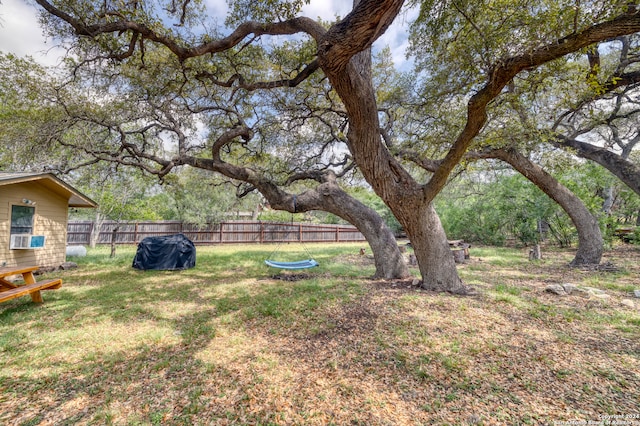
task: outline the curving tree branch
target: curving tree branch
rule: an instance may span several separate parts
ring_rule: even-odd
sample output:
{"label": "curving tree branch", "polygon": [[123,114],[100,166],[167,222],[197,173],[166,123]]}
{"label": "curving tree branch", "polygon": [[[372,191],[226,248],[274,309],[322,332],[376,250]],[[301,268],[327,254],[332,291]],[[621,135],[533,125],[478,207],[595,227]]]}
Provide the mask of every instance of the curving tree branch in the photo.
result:
{"label": "curving tree branch", "polygon": [[77,35],[94,38],[102,34],[118,35],[126,33],[163,45],[176,55],[180,61],[208,54],[213,54],[226,51],[238,45],[249,35],[259,36],[266,35],[290,35],[300,33],[306,33],[318,41],[327,31],[318,23],[306,17],[295,18],[287,21],[272,23],[244,22],[227,36],[216,40],[209,41],[193,46],[188,46],[181,43],[169,34],[164,34],[143,23],[126,19],[123,15],[112,14],[120,19],[109,20],[93,23],[85,23],[80,19],[69,14],[49,1],[42,0],[35,1],[48,12],[71,25]]}
{"label": "curving tree branch", "polygon": [[466,125],[443,160],[440,166],[424,189],[426,198],[433,199],[445,185],[449,174],[460,161],[475,137],[479,134],[487,119],[487,107],[517,74],[524,70],[536,67],[596,43],[640,31],[640,13],[635,12],[619,16],[612,20],[592,26],[579,33],[569,35],[552,44],[536,49],[527,54],[512,57],[498,63],[491,72],[487,82],[470,100],[468,104],[467,119]]}

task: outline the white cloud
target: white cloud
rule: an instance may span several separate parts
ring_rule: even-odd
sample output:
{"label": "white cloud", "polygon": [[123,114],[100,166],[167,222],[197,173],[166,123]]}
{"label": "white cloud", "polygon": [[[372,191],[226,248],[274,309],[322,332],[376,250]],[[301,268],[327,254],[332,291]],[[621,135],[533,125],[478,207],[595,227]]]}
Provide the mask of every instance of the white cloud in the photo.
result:
{"label": "white cloud", "polygon": [[229,9],[228,7],[227,0],[205,0],[205,6],[208,12],[218,17],[219,24],[222,25],[224,21],[224,18],[227,14]]}
{"label": "white cloud", "polygon": [[307,5],[303,6],[302,14],[312,19],[320,18],[327,21],[332,21],[336,15],[343,17],[351,11],[352,7],[351,2],[340,0],[313,0]]}
{"label": "white cloud", "polygon": [[38,22],[37,13],[34,7],[20,0],[0,0],[0,50],[6,53],[12,53],[21,57],[30,55],[43,64],[52,65],[57,64],[60,57],[63,52],[61,48],[56,48],[53,43],[47,43]]}

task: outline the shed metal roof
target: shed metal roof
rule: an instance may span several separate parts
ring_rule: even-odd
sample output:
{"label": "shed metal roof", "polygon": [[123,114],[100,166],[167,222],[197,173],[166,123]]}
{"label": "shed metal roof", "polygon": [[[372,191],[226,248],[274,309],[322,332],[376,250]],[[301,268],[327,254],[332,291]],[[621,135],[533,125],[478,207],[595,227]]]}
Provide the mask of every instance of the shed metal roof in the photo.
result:
{"label": "shed metal roof", "polygon": [[97,207],[97,203],[70,185],[61,180],[51,173],[10,172],[0,172],[0,185],[7,185],[28,182],[37,182],[50,190],[67,198],[69,207],[82,208],[93,208]]}

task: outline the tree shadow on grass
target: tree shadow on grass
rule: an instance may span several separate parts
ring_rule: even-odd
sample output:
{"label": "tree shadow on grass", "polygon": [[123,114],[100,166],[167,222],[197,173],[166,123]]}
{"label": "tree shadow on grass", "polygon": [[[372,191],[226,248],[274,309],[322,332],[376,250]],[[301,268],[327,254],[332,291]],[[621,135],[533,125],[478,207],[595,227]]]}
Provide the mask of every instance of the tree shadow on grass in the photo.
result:
{"label": "tree shadow on grass", "polygon": [[[170,319],[154,317],[143,306],[158,301],[158,297],[141,296],[139,291],[123,290],[124,296],[137,295],[138,312],[124,314],[113,313],[114,306],[88,305],[111,320],[130,321],[134,333],[136,320],[164,322],[172,331],[174,339],[146,340],[128,349],[92,347],[77,360],[64,360],[64,350],[74,350],[73,344],[63,348],[49,348],[51,359],[60,364],[54,365],[47,359],[36,359],[29,365],[26,359],[15,360],[19,364],[0,369],[0,388],[7,390],[0,421],[9,424],[75,424],[93,423],[108,424],[116,422],[163,424],[187,424],[213,422],[222,417],[251,419],[247,404],[231,410],[228,402],[216,407],[212,394],[231,394],[240,401],[244,400],[252,385],[245,372],[236,372],[235,366],[254,361],[255,352],[232,357],[233,365],[227,366],[224,361],[206,362],[199,357],[204,349],[215,360],[217,350],[224,350],[220,341],[213,345],[220,324],[233,330],[259,324],[273,323],[286,324],[292,317],[343,296],[341,288],[330,289],[313,282],[299,284],[284,282],[264,287],[254,294],[236,293],[213,300],[203,298],[194,310]],[[38,353],[27,337],[23,337],[2,351]],[[72,311],[85,308],[88,299],[77,298],[52,314],[67,315]],[[59,327],[81,329],[85,326],[81,318],[76,325],[71,322]],[[237,323],[223,317],[236,316]],[[176,296],[170,292],[165,295],[169,298]],[[251,348],[251,340],[244,344]],[[92,318],[90,323],[101,318]],[[98,288],[91,291],[105,291]]]}
{"label": "tree shadow on grass", "polygon": [[[8,355],[0,365],[0,388],[3,392],[0,424],[63,424],[94,423],[107,424],[124,419],[130,422],[192,424],[194,417],[206,410],[208,416],[244,416],[239,412],[223,412],[206,401],[202,392],[232,392],[241,400],[250,383],[237,387],[233,385],[235,372],[220,363],[206,363],[198,358],[198,353],[212,342],[221,323],[231,327],[248,327],[254,324],[285,326],[300,315],[310,319],[316,309],[337,300],[347,300],[358,293],[358,285],[336,281],[330,282],[314,276],[299,282],[271,281],[254,286],[231,286],[222,294],[215,293],[219,286],[227,285],[234,277],[221,276],[238,257],[224,256],[213,265],[206,262],[192,270],[168,272],[140,272],[122,264],[102,271],[81,269],[64,274],[61,290],[45,293],[45,305],[37,306],[28,300],[9,305],[0,311],[0,351]],[[117,326],[115,333],[132,333],[125,340],[129,348],[112,347],[121,343],[91,339],[78,345],[57,339],[86,339],[85,334],[111,325]],[[159,337],[147,336],[136,328],[140,323],[161,329]],[[253,273],[239,275],[244,280],[268,276],[260,263]],[[228,380],[229,385],[211,383],[207,376],[213,367],[218,379]]]}
{"label": "tree shadow on grass", "polygon": [[[199,398],[193,391],[203,387],[206,368],[194,355],[215,337],[215,328],[213,324],[216,314],[214,307],[177,318],[173,325],[180,342],[167,345],[159,344],[141,344],[131,349],[92,354],[88,354],[79,362],[58,367],[48,368],[46,360],[37,360],[32,367],[42,372],[30,371],[23,366],[18,374],[11,374],[9,369],[3,369],[0,373],[0,387],[6,390],[0,422],[7,424],[37,424],[41,423],[60,424],[94,423],[109,424],[116,418],[127,418],[134,413],[145,413],[146,421],[151,421],[162,414],[169,414],[177,423],[190,424],[190,416],[198,412]],[[129,397],[135,398],[135,407],[126,408],[125,403]]]}

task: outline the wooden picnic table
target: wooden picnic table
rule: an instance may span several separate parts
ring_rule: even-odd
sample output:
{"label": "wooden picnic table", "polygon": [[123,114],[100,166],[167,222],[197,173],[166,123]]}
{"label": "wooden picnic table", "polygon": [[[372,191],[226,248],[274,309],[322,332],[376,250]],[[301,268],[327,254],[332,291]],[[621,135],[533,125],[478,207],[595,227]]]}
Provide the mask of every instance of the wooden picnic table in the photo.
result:
{"label": "wooden picnic table", "polygon": [[[34,271],[38,270],[39,266],[19,266],[15,267],[0,267],[0,302],[11,300],[15,298],[30,294],[33,302],[42,304],[43,300],[40,290],[57,289],[61,287],[62,283],[62,279],[51,279],[40,281],[35,280]],[[5,278],[16,275],[22,275],[24,283],[22,286],[17,284]]]}

